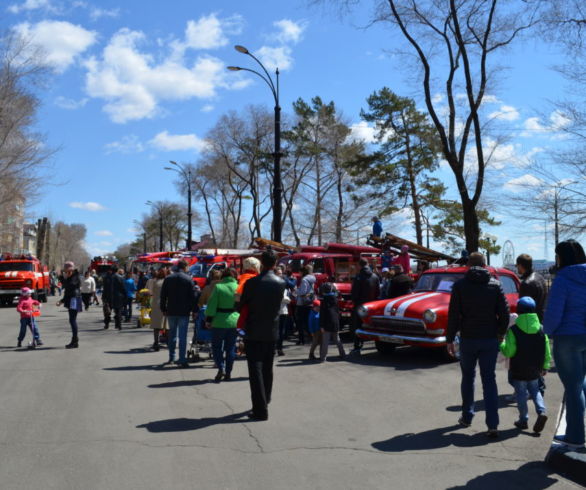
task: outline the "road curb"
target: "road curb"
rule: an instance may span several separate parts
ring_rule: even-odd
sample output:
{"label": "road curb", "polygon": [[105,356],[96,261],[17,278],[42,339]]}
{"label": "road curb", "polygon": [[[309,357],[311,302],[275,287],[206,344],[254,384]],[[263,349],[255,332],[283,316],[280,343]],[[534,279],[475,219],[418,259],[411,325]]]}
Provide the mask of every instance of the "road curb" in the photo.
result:
{"label": "road curb", "polygon": [[[567,447],[553,441],[545,459],[546,464],[567,479],[586,487],[586,450],[583,449],[579,450],[568,449]],[[561,434],[565,433],[565,407],[562,402],[560,409],[556,427],[556,434]]]}

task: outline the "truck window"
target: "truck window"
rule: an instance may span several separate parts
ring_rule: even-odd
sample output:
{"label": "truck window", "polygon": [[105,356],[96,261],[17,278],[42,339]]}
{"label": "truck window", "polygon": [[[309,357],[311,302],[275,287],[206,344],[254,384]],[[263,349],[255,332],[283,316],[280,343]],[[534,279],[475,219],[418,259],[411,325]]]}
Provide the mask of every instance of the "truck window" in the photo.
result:
{"label": "truck window", "polygon": [[287,265],[291,270],[294,273],[299,273],[301,272],[301,268],[304,264],[304,260],[302,259],[290,259]]}
{"label": "truck window", "polygon": [[0,272],[17,271],[33,271],[33,262],[0,262]]}
{"label": "truck window", "polygon": [[310,263],[313,267],[313,271],[314,275],[316,273],[321,274],[325,273],[324,263],[323,259],[315,259]]}

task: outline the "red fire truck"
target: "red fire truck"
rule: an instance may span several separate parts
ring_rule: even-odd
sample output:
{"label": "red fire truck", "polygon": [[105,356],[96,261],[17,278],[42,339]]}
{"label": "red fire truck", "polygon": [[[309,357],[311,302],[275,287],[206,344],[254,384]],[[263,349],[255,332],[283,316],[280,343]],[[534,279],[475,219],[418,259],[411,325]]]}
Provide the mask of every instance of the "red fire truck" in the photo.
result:
{"label": "red fire truck", "polygon": [[103,275],[114,266],[118,264],[118,260],[114,257],[104,256],[97,256],[92,259],[89,268],[90,271],[95,270],[99,277]]}
{"label": "red fire truck", "polygon": [[14,297],[20,294],[21,288],[26,287],[30,288],[33,292],[33,297],[43,302],[47,302],[50,284],[48,269],[35,257],[31,255],[22,255],[2,254],[0,257],[0,304],[4,306],[12,304]]}

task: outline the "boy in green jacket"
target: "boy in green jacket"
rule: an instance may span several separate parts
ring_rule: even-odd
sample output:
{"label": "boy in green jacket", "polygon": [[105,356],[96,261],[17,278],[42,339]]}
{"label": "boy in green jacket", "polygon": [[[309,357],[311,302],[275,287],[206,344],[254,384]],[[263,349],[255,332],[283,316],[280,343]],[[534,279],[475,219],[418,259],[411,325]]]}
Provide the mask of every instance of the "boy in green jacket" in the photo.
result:
{"label": "boy in green jacket", "polygon": [[234,268],[224,269],[221,281],[215,285],[214,289],[208,301],[205,313],[206,317],[206,327],[211,324],[212,336],[212,352],[218,371],[214,380],[219,383],[222,379],[231,380],[231,373],[236,354],[235,349],[237,334],[236,330],[239,314],[235,309],[235,294],[238,284],[236,279],[237,273]]}
{"label": "boy in green jacket", "polygon": [[532,430],[537,434],[542,431],[547,420],[546,409],[542,395],[539,389],[539,377],[545,375],[551,364],[551,355],[548,337],[544,333],[536,312],[536,302],[530,297],[526,296],[519,299],[517,306],[518,317],[515,323],[507,332],[505,339],[500,345],[500,349],[504,356],[511,358],[509,369],[511,378],[515,391],[519,413],[519,420],[513,424],[521,430],[528,428],[528,418],[527,391],[534,402],[538,416]]}

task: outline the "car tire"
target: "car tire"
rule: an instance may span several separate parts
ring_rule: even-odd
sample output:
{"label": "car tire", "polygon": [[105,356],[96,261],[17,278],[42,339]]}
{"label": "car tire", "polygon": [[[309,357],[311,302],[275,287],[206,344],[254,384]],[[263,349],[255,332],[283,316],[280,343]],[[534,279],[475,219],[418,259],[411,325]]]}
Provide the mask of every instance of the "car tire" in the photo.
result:
{"label": "car tire", "polygon": [[375,341],[375,346],[379,354],[383,356],[388,356],[392,355],[396,347],[396,345],[395,344],[387,343],[388,342]]}

